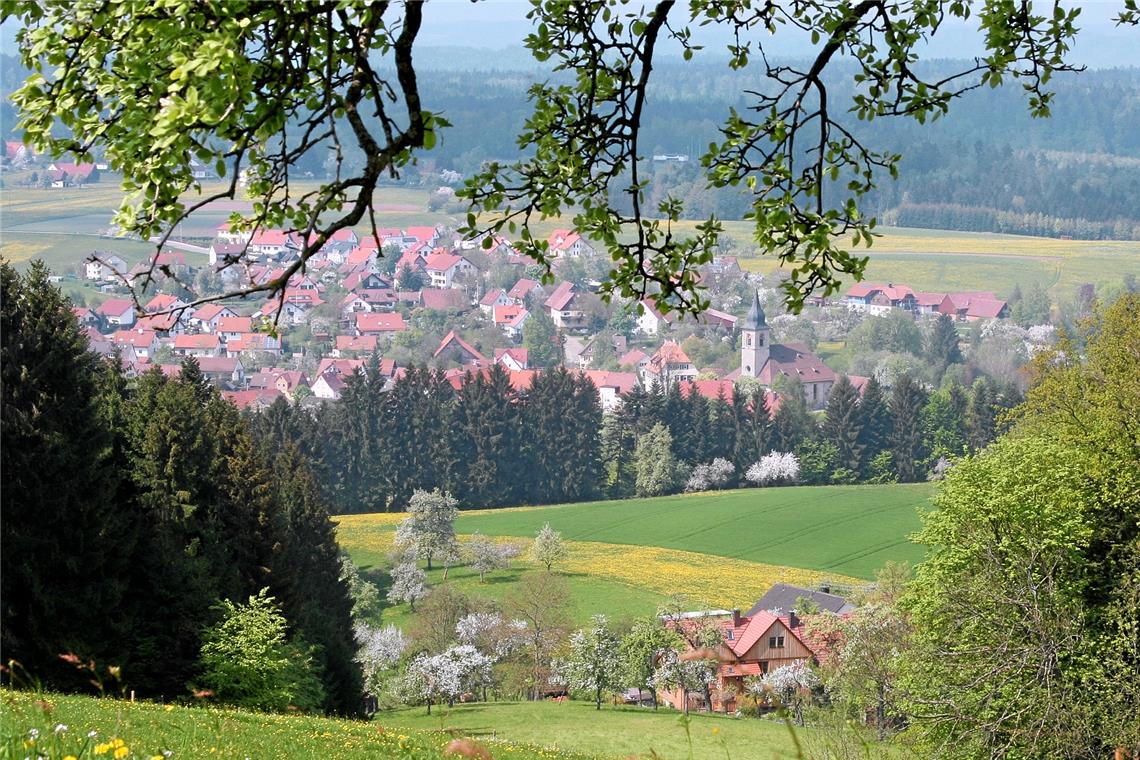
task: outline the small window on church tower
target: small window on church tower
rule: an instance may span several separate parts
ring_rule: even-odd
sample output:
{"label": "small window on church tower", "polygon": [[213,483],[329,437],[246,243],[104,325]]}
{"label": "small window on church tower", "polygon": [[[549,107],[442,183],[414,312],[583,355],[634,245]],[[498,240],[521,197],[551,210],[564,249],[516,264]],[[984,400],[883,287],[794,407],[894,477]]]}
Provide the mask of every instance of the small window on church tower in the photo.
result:
{"label": "small window on church tower", "polygon": [[745,342],[746,346],[750,347],[752,343],[752,338],[750,334],[745,336]]}
{"label": "small window on church tower", "polygon": [[764,337],[765,336],[762,335],[758,336],[759,345],[762,346],[764,345]]}

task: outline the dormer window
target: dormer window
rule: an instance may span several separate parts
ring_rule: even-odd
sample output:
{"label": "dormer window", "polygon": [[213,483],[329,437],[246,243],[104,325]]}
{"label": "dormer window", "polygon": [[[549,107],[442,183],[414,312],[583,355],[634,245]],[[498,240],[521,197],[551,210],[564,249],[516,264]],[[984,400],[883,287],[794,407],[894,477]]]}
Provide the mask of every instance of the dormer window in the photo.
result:
{"label": "dormer window", "polygon": [[730,629],[725,632],[725,636],[726,640],[731,641],[733,640],[734,636],[733,631]]}

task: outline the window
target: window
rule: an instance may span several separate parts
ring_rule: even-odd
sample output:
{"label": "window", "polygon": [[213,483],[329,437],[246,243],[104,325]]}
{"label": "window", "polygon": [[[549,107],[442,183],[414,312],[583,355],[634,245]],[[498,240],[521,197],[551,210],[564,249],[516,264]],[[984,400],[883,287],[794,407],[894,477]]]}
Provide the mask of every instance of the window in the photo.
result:
{"label": "window", "polygon": [[784,643],[784,635],[774,635],[769,637],[769,648],[783,648],[785,644]]}
{"label": "window", "polygon": [[769,663],[766,661],[760,661],[760,669],[762,674],[767,674],[769,667]]}
{"label": "window", "polygon": [[762,334],[758,335],[758,345],[762,347],[763,345],[764,347],[764,336],[765,335]]}
{"label": "window", "polygon": [[733,631],[730,629],[725,632],[725,638],[730,641],[733,640]]}
{"label": "window", "polygon": [[752,338],[751,334],[746,333],[745,336],[745,344],[747,347],[751,347],[752,343]]}

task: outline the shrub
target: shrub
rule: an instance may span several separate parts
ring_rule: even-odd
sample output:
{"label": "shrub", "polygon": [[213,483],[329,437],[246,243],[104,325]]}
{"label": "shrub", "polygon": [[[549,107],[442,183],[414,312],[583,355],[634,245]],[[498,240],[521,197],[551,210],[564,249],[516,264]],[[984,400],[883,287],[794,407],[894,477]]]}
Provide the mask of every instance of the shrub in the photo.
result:
{"label": "shrub", "polygon": [[695,466],[683,489],[687,492],[693,492],[711,490],[723,488],[728,483],[735,473],[735,469],[732,463],[723,458],[715,458],[712,462]]}
{"label": "shrub", "polygon": [[773,452],[763,457],[749,468],[745,476],[748,481],[761,485],[791,484],[798,480],[800,470],[798,458],[792,453]]}
{"label": "shrub", "polygon": [[267,588],[256,594],[244,605],[225,600],[218,606],[223,615],[218,624],[205,629],[199,663],[202,670],[201,682],[218,701],[242,707],[266,710],[282,711],[291,706],[306,710],[317,710],[324,699],[322,683],[314,671],[312,650],[301,642],[289,642],[286,635],[288,623]]}

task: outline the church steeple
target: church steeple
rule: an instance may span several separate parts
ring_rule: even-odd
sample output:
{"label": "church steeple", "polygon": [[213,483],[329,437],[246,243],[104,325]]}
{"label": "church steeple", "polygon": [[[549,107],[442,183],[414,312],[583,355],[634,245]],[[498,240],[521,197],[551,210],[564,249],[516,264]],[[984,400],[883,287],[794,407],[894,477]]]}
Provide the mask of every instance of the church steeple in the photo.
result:
{"label": "church steeple", "polygon": [[741,369],[741,376],[754,377],[759,376],[770,356],[770,329],[767,324],[765,315],[760,303],[758,292],[755,291],[753,303],[742,326]]}

